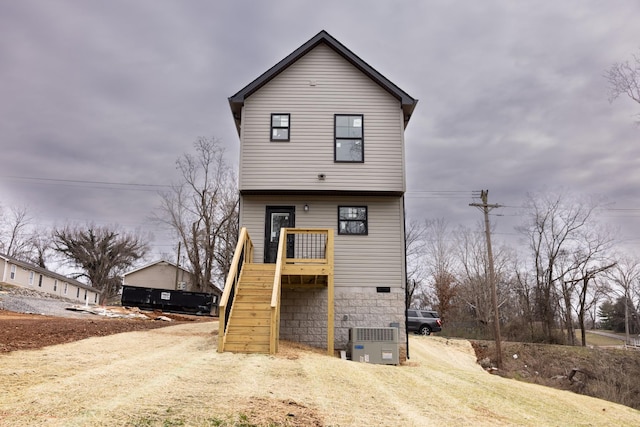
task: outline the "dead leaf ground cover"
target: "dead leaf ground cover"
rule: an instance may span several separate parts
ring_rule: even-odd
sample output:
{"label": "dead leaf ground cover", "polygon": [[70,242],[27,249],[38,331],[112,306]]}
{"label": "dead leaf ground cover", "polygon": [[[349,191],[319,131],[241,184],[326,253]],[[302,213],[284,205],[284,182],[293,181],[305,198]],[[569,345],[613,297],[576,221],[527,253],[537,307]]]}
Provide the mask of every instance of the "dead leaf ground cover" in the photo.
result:
{"label": "dead leaf ground cover", "polygon": [[46,425],[51,426],[227,426],[312,425],[324,426],[387,425],[401,426],[459,425],[490,426],[593,425],[640,425],[640,412],[627,407],[584,396],[487,374],[476,362],[476,356],[469,342],[435,337],[411,337],[411,361],[399,367],[363,364],[334,358],[299,346],[283,345],[278,356],[217,353],[217,322],[192,322],[144,331],[137,331],[87,339],[35,350],[24,350],[0,354],[0,426]]}

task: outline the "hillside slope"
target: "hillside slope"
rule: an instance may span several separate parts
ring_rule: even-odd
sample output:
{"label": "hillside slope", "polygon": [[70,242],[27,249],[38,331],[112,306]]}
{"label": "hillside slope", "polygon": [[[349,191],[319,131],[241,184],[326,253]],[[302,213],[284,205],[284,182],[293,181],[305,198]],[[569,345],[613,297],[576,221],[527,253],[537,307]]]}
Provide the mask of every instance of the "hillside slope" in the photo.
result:
{"label": "hillside slope", "polygon": [[37,350],[21,351],[0,355],[0,426],[45,425],[49,426],[174,425],[201,426],[228,425],[330,425],[334,426],[371,425],[425,426],[436,425],[478,426],[609,425],[640,425],[640,412],[620,405],[568,392],[489,375],[475,361],[474,351],[468,342],[434,337],[411,337],[411,361],[400,367],[363,364],[329,357],[317,352],[285,345],[277,356],[216,353],[217,321],[172,326],[158,329],[94,338]]}

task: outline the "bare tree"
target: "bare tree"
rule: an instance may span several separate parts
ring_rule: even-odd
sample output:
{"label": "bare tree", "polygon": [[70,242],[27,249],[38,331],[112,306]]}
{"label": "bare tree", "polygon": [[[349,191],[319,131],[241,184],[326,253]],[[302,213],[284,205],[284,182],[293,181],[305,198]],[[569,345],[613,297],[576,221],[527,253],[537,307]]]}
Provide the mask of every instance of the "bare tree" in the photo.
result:
{"label": "bare tree", "polygon": [[31,233],[29,240],[29,244],[31,248],[28,261],[42,268],[47,268],[47,264],[50,252],[53,250],[53,243],[51,231],[43,228],[35,228]]}
{"label": "bare tree", "polygon": [[624,299],[625,313],[625,329],[626,339],[629,340],[629,304],[633,304],[632,297],[634,288],[640,280],[640,260],[629,256],[621,255],[617,257],[618,261],[616,265],[607,272],[607,277],[612,286],[610,290],[613,293]]}
{"label": "bare tree", "polygon": [[572,313],[574,309],[578,318],[578,322],[581,332],[581,345],[586,346],[586,337],[585,316],[597,298],[598,294],[597,289],[594,289],[597,276],[615,266],[616,263],[608,259],[613,243],[610,231],[591,220],[589,226],[584,228],[581,233],[579,245],[568,256],[568,266],[562,270],[566,272],[560,281],[565,310],[565,327],[570,345],[576,345]]}
{"label": "bare tree", "polygon": [[527,221],[517,229],[528,239],[530,253],[533,259],[533,267],[535,275],[534,299],[538,317],[542,324],[543,338],[549,342],[559,341],[554,334],[557,317],[561,308],[564,312],[564,321],[561,326],[567,327],[570,322],[571,310],[567,309],[573,288],[565,286],[567,275],[585,265],[593,254],[589,249],[590,230],[595,226],[595,210],[599,205],[598,201],[575,198],[561,191],[556,193],[547,193],[529,194],[525,206],[527,210]]}
{"label": "bare tree", "polygon": [[100,302],[104,302],[118,293],[121,283],[120,275],[138,260],[144,257],[148,250],[148,245],[138,236],[121,231],[117,231],[114,227],[89,225],[85,226],[67,226],[53,231],[53,238],[54,250],[64,256],[68,264],[80,269],[81,271],[71,276],[77,279],[85,278],[91,286],[102,291]]}
{"label": "bare tree", "polygon": [[460,262],[461,269],[459,274],[460,278],[460,289],[458,294],[461,300],[472,315],[473,319],[483,325],[491,324],[492,319],[491,297],[488,282],[487,252],[483,236],[480,232],[464,227],[460,227],[456,232],[456,236],[457,256]]}
{"label": "bare tree", "polygon": [[22,206],[20,207],[11,207],[7,209],[0,208],[0,252],[17,259],[28,261],[31,252],[30,229],[32,219],[26,207]]}
{"label": "bare tree", "polygon": [[437,301],[437,309],[443,321],[446,321],[456,295],[457,280],[455,274],[455,260],[452,241],[452,235],[449,229],[446,220],[442,219],[426,220],[426,237],[423,261],[428,279],[436,297]]}
{"label": "bare tree", "polygon": [[405,245],[407,270],[406,274],[407,284],[407,291],[405,304],[407,309],[411,307],[423,308],[422,294],[421,289],[423,284],[424,272],[424,268],[421,260],[424,250],[424,241],[426,233],[425,223],[414,220],[409,220],[405,226]]}
{"label": "bare tree", "polygon": [[[475,330],[481,331],[483,335],[489,333],[489,328],[494,322],[495,318],[489,276],[488,254],[486,245],[484,227],[483,223],[478,223],[477,230],[461,226],[454,232],[454,242],[457,271],[456,275],[457,281],[455,302],[456,318],[461,321],[472,322]],[[521,318],[521,312],[517,310],[517,295],[512,289],[516,287],[513,283],[513,257],[509,248],[503,245],[494,248],[493,254],[494,262],[494,269],[497,291],[497,304],[500,309],[501,323],[511,317]]]}
{"label": "bare tree", "polygon": [[519,308],[521,312],[522,319],[527,327],[528,340],[535,341],[535,331],[534,327],[535,317],[535,307],[534,303],[535,287],[535,281],[534,276],[529,269],[522,265],[523,262],[519,259],[514,260],[514,270],[515,274],[514,287],[513,289],[516,295]]}
{"label": "bare tree", "polygon": [[236,181],[233,170],[226,164],[223,147],[218,139],[200,138],[194,143],[195,155],[186,153],[176,161],[176,166],[181,175],[181,182],[173,185],[171,191],[162,194],[161,213],[156,219],[170,226],[186,251],[190,266],[196,282],[194,287],[201,291],[208,291],[214,278],[222,284],[229,270],[238,235],[238,205],[239,201]]}
{"label": "bare tree", "polygon": [[625,95],[634,101],[640,104],[640,54],[632,55],[632,61],[626,61],[613,64],[606,72],[605,77],[609,84],[609,101],[612,102],[620,96]]}

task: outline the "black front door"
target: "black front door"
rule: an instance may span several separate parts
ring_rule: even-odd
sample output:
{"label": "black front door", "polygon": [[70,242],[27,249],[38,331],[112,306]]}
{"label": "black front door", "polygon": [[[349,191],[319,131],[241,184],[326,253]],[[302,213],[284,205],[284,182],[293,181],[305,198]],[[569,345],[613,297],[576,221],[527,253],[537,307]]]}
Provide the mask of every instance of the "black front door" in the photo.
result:
{"label": "black front door", "polygon": [[[266,206],[265,231],[264,263],[275,263],[276,259],[281,228],[291,228],[295,227],[295,206]],[[293,257],[293,236],[290,236],[287,242],[287,256]]]}

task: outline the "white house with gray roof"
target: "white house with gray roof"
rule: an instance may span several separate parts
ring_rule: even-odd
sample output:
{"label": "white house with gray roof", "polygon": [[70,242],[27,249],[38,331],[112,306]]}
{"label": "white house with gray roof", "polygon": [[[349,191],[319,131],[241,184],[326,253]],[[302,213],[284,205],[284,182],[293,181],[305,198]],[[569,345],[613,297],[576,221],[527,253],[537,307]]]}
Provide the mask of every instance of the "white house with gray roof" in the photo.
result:
{"label": "white house with gray roof", "polygon": [[6,255],[0,254],[0,284],[31,289],[82,303],[94,304],[98,304],[101,292],[90,286],[65,276],[27,262],[21,261]]}

